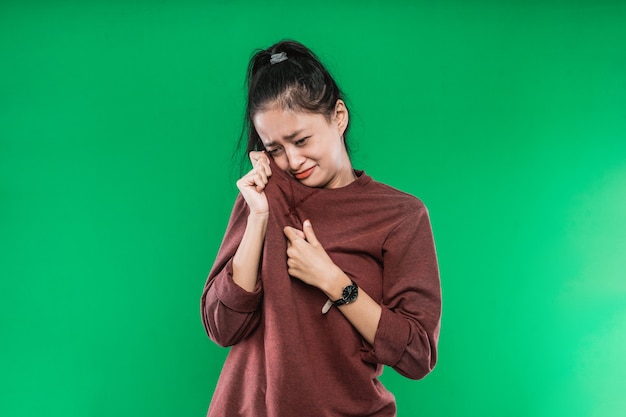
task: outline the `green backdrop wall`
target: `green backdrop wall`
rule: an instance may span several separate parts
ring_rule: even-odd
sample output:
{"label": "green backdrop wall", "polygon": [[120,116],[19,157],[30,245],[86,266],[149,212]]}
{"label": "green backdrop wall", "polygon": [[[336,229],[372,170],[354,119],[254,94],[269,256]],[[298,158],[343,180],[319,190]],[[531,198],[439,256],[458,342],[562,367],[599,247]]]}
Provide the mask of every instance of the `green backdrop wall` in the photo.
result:
{"label": "green backdrop wall", "polygon": [[626,402],[626,134],[626,3],[622,1],[320,1],[306,5],[293,2],[247,1],[4,1],[0,5],[0,416],[204,416],[226,352],[209,341],[200,324],[199,297],[223,233],[234,197],[238,168],[230,159],[241,128],[244,70],[251,52],[283,38],[296,38],[313,48],[328,64],[348,94],[352,112],[354,165],[381,181],[419,196],[430,208],[441,267],[444,301],[439,365],[423,381],[409,381],[386,369],[382,380],[397,396],[400,416],[562,416],[623,416]]}

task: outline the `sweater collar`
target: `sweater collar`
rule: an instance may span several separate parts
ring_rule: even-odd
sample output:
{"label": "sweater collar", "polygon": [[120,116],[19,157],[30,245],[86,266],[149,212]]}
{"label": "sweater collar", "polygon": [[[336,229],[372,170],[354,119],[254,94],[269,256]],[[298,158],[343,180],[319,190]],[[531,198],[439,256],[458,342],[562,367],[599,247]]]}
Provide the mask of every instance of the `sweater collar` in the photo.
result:
{"label": "sweater collar", "polygon": [[289,186],[291,189],[299,194],[321,193],[325,194],[340,193],[343,191],[352,191],[364,186],[371,181],[371,177],[366,174],[364,170],[354,170],[356,177],[354,181],[344,187],[334,188],[319,188],[306,186],[283,170],[279,168],[272,158],[268,156],[272,173],[272,178],[275,178],[279,182]]}

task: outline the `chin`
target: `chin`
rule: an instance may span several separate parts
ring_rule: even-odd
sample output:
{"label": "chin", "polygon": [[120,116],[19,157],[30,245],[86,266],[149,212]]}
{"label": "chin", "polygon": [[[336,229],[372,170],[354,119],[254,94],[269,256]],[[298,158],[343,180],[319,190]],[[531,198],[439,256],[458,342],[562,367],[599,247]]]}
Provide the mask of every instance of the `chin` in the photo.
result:
{"label": "chin", "polygon": [[299,180],[301,184],[302,184],[308,187],[315,188],[323,188],[324,184],[321,184],[320,181],[316,181],[316,180],[310,177],[302,180]]}

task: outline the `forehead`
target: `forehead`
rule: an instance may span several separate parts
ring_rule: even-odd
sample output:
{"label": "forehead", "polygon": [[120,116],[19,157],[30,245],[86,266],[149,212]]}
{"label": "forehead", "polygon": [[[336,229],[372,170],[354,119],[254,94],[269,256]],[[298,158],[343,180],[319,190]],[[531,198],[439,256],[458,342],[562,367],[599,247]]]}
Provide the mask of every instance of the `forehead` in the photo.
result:
{"label": "forehead", "polygon": [[327,124],[326,118],[322,115],[314,113],[305,112],[282,109],[283,108],[275,107],[263,111],[257,112],[252,119],[255,128],[263,140],[269,140],[273,141],[280,140],[302,130],[308,130],[322,128]]}

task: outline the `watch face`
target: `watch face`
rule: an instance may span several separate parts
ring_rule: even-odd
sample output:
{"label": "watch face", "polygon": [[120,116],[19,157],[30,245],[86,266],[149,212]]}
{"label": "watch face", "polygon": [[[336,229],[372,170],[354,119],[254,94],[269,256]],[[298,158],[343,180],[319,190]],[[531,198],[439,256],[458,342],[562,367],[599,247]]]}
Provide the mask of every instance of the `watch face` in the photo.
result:
{"label": "watch face", "polygon": [[352,285],[347,286],[343,289],[342,298],[348,303],[355,301],[358,295],[358,288],[356,285],[352,284]]}

